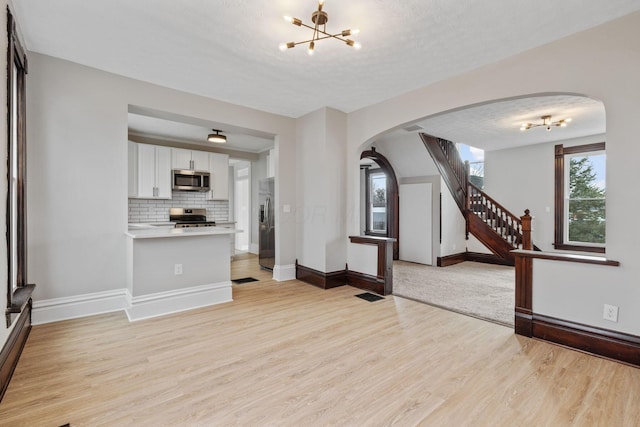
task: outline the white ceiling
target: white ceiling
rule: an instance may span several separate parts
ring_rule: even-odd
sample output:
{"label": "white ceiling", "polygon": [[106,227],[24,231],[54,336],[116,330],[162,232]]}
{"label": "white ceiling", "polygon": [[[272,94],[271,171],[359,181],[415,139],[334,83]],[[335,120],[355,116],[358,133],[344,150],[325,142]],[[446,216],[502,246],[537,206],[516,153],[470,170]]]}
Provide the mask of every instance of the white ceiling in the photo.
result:
{"label": "white ceiling", "polygon": [[[553,95],[522,98],[495,102],[444,113],[430,117],[395,130],[379,140],[391,140],[406,133],[409,126],[418,125],[421,129],[411,131],[425,133],[452,141],[487,150],[494,150],[518,147],[538,143],[550,142],[606,133],[605,109],[603,103],[586,97],[569,95]],[[543,115],[551,115],[553,121],[570,118],[573,120],[565,127],[553,127],[548,132],[543,126],[524,131],[519,130],[522,123],[541,123]]]}
{"label": "white ceiling", "polygon": [[[213,124],[209,127],[200,125],[182,122],[178,119],[170,120],[138,114],[128,113],[128,126],[129,134],[163,140],[201,145],[248,152],[257,153],[273,148],[274,142],[273,138],[262,137],[248,134],[244,131],[232,129],[226,126]],[[213,144],[206,141],[207,136],[212,133],[212,129],[220,130],[223,135],[227,136],[227,144]]]}
{"label": "white ceiling", "polygon": [[616,18],[640,9],[640,0],[548,0],[526,1],[500,0],[375,0],[325,1],[324,10],[329,13],[328,32],[336,32],[349,27],[362,30],[356,38],[363,46],[359,52],[335,40],[318,41],[315,56],[309,57],[301,46],[282,53],[278,48],[280,42],[307,40],[311,31],[285,22],[281,17],[287,13],[308,23],[317,3],[313,0],[93,0],[14,0],[13,4],[28,49],[148,82],[291,117],[298,117],[322,107],[331,107],[347,113],[470,70]]}

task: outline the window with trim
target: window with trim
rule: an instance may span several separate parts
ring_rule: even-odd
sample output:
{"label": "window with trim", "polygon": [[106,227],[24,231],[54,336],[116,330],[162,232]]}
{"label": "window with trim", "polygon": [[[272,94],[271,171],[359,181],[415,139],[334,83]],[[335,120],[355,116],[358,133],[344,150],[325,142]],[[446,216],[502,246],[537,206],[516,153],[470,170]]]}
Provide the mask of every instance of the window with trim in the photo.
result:
{"label": "window with trim", "polygon": [[366,234],[388,236],[388,226],[387,222],[388,218],[387,191],[387,178],[385,173],[380,169],[368,169],[366,173],[366,216],[367,220],[366,227]]}
{"label": "window with trim", "polygon": [[606,163],[605,142],[600,143],[569,147],[564,147],[560,144],[555,146],[555,240],[554,245],[556,249],[604,253],[606,240],[606,183],[605,179]]}
{"label": "window with trim", "polygon": [[7,322],[11,322],[12,314],[19,313],[30,297],[33,286],[28,286],[26,279],[26,261],[27,257],[26,236],[26,191],[25,187],[26,175],[26,85],[27,63],[25,52],[18,40],[14,18],[7,8],[8,30],[7,73],[7,103],[8,107],[7,124],[7,174],[8,178],[6,230],[8,277],[7,302]]}

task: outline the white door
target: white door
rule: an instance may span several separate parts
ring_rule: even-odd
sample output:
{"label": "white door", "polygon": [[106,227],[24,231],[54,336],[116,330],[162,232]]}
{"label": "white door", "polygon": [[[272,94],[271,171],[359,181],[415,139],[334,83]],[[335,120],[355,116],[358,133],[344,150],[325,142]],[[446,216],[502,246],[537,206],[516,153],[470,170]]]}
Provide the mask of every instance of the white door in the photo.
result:
{"label": "white door", "polygon": [[235,212],[236,228],[243,231],[235,234],[236,240],[235,244],[236,250],[244,252],[249,251],[250,221],[250,163],[246,162],[239,162],[234,165],[234,190]]}
{"label": "white door", "polygon": [[401,184],[399,190],[400,205],[399,210],[399,256],[400,260],[432,265],[432,183],[416,183],[414,184]]}

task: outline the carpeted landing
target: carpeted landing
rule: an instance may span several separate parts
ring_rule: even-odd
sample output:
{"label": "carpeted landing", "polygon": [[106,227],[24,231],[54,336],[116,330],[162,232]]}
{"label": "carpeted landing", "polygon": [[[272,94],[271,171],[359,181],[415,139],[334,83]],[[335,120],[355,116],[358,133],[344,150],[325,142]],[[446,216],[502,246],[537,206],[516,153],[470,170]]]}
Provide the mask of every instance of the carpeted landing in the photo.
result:
{"label": "carpeted landing", "polygon": [[513,267],[478,263],[469,261],[446,267],[436,267],[402,261],[394,261],[393,268],[393,294],[468,315],[513,327],[514,322],[515,280],[515,271]]}

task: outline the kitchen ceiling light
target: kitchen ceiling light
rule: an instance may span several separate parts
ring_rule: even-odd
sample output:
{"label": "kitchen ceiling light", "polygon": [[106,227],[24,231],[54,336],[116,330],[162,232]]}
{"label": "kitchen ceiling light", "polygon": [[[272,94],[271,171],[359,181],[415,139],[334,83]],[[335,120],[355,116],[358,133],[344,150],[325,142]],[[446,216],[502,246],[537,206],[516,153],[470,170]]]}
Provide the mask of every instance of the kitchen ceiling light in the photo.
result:
{"label": "kitchen ceiling light", "polygon": [[569,118],[563,119],[556,121],[551,121],[551,115],[546,115],[541,117],[543,123],[523,123],[520,128],[521,131],[525,131],[530,129],[534,127],[545,127],[547,131],[550,131],[552,126],[562,127],[566,127],[568,123],[573,119]]}
{"label": "kitchen ceiling light", "polygon": [[311,19],[315,26],[307,25],[299,19],[288,16],[284,16],[285,20],[297,26],[302,26],[313,30],[313,34],[311,39],[298,42],[294,42],[284,43],[279,46],[282,51],[292,48],[300,44],[309,44],[308,49],[308,54],[311,55],[314,53],[315,45],[318,40],[333,38],[343,42],[347,45],[360,50],[361,44],[345,37],[356,34],[360,31],[348,29],[335,34],[326,33],[326,24],[328,21],[328,15],[323,9],[324,0],[318,0],[318,10],[313,12]]}
{"label": "kitchen ceiling light", "polygon": [[217,133],[213,134],[209,134],[207,138],[208,143],[209,142],[218,143],[226,143],[227,139],[225,135],[221,135],[218,133],[222,131],[214,129],[211,130]]}

